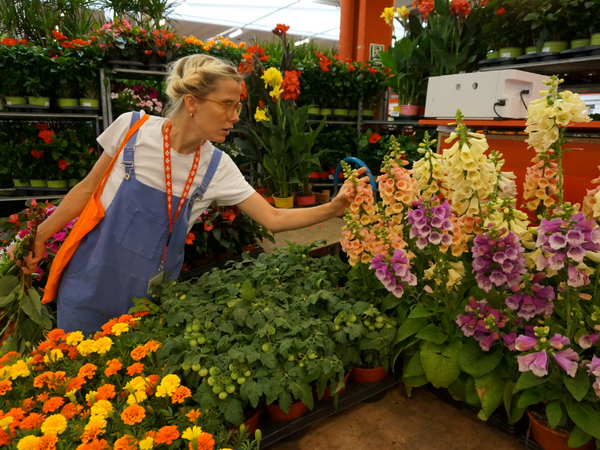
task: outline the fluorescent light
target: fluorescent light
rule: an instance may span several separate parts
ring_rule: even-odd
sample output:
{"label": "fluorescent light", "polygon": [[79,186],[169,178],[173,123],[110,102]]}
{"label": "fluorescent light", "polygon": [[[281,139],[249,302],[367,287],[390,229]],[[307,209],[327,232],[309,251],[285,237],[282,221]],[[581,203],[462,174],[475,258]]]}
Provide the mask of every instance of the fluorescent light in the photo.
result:
{"label": "fluorescent light", "polygon": [[237,29],[237,30],[229,34],[229,38],[234,38],[242,34],[243,33],[242,29]]}
{"label": "fluorescent light", "polygon": [[297,46],[309,43],[310,38],[306,38],[306,39],[301,40],[294,43],[295,46]]}
{"label": "fluorescent light", "polygon": [[165,25],[166,22],[165,19],[161,19],[159,22],[159,26],[161,26],[161,27]]}

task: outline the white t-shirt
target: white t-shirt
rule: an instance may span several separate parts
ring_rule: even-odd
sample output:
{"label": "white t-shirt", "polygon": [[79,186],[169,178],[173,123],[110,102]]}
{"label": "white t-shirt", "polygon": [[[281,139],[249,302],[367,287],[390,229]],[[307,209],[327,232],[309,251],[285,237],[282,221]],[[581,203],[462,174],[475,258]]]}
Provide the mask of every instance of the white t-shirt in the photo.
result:
{"label": "white t-shirt", "polygon": [[[163,143],[162,126],[168,119],[151,115],[139,130],[134,149],[134,169],[137,180],[146,185],[166,192],[163,155]],[[228,155],[223,153],[217,170],[203,198],[196,201],[192,208],[188,230],[192,227],[193,223],[214,200],[221,206],[235,205],[249,198],[255,191],[245,179],[238,168]],[[96,140],[111,158],[120,147],[130,127],[132,113],[125,113],[118,117]],[[173,195],[180,197],[182,193],[194,159],[194,154],[182,154],[172,151],[172,166]],[[123,151],[120,152],[100,199],[105,212],[114,198],[125,174],[123,162]],[[201,184],[214,151],[213,145],[208,141],[202,146],[199,166],[189,196]]]}

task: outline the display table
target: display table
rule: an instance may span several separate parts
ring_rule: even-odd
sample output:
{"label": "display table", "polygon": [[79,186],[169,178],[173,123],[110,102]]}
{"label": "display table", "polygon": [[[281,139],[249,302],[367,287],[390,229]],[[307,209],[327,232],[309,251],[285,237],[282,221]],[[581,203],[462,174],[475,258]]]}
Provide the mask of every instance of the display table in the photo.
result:
{"label": "display table", "polygon": [[[568,137],[569,142],[567,147],[572,150],[564,154],[563,165],[565,174],[564,193],[564,200],[573,203],[581,203],[586,194],[586,190],[595,187],[590,181],[600,176],[600,121],[584,123],[574,123],[569,126],[569,133],[578,136],[593,135],[589,137]],[[535,152],[533,148],[529,148],[525,140],[527,136],[524,131],[526,122],[521,120],[493,121],[489,120],[465,120],[464,124],[468,126],[470,130],[485,133],[490,149],[503,153],[505,161],[502,171],[513,172],[517,177],[518,198],[517,207],[522,205],[523,184],[527,168],[532,165],[531,159],[535,157]],[[438,151],[449,148],[451,144],[446,143],[445,139],[450,135],[446,130],[438,130]],[[447,126],[453,121],[447,120],[420,120],[418,124]]]}

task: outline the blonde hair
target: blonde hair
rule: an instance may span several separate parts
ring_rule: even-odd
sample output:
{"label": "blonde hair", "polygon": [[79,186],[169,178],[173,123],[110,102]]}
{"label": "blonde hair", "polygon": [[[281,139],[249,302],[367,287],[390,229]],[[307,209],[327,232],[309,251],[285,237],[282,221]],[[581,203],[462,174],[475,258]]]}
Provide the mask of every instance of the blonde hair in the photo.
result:
{"label": "blonde hair", "polygon": [[177,115],[182,107],[185,95],[190,94],[196,97],[206,97],[213,91],[217,82],[222,79],[234,80],[241,84],[242,78],[237,72],[235,67],[222,60],[208,55],[200,54],[193,54],[180,59],[174,62],[169,66],[169,70],[166,82],[167,86],[166,93],[168,97],[167,107],[165,109],[163,115],[167,117],[172,118]]}

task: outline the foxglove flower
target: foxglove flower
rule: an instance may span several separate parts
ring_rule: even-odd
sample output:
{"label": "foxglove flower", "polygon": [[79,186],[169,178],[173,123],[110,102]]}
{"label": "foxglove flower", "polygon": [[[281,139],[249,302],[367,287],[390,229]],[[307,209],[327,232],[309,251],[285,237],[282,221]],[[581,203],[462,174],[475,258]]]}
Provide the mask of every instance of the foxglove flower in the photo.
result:
{"label": "foxglove flower", "polygon": [[537,344],[537,338],[523,335],[519,336],[515,339],[515,346],[516,350],[523,351],[527,351],[536,346]]}
{"label": "foxglove flower", "polygon": [[[408,211],[408,222],[411,226],[410,233],[411,238],[417,237],[416,245],[420,249],[425,248],[428,244],[441,245],[447,248],[453,241],[451,232],[454,228],[454,224],[451,220],[452,214],[448,202],[444,202],[437,206],[433,206],[428,202],[415,202],[417,208]],[[431,201],[438,200],[434,196]]]}
{"label": "foxglove flower", "polygon": [[552,353],[558,365],[568,373],[571,377],[575,377],[577,371],[578,365],[579,356],[576,352],[571,349],[567,349],[561,351]]}
{"label": "foxglove flower", "polygon": [[588,374],[592,376],[600,377],[600,358],[594,355],[591,362],[587,365],[588,369]]}
{"label": "foxglove flower", "polygon": [[585,349],[590,348],[597,342],[599,337],[599,333],[592,333],[594,334],[583,335],[579,338],[578,343],[581,348]]}
{"label": "foxglove flower", "polygon": [[547,375],[547,354],[545,350],[538,352],[517,356],[517,359],[519,367],[519,371],[522,372],[532,371],[535,376],[542,377]]}
{"label": "foxglove flower", "polygon": [[517,331],[513,330],[511,332],[502,336],[505,346],[511,351],[515,351],[516,347],[515,343],[517,336],[516,337],[516,332]]}
{"label": "foxglove flower", "polygon": [[415,275],[410,272],[410,267],[404,250],[396,249],[392,257],[386,257],[381,254],[376,255],[371,261],[370,268],[374,270],[377,277],[388,291],[392,292],[395,296],[399,298],[403,295],[404,289],[404,283],[414,287],[417,283],[417,279]]}
{"label": "foxglove flower", "polygon": [[551,347],[555,349],[560,350],[566,345],[570,344],[570,340],[566,337],[562,336],[557,333],[547,341],[549,342]]}
{"label": "foxglove flower", "polygon": [[477,301],[471,297],[468,304],[465,307],[466,315],[458,315],[456,321],[458,325],[462,330],[465,336],[472,337],[479,342],[480,347],[485,351],[489,351],[493,343],[500,338],[497,329],[504,328],[507,321],[507,316],[496,309],[489,306],[485,300]]}

